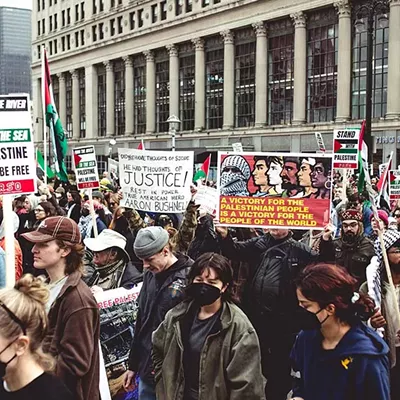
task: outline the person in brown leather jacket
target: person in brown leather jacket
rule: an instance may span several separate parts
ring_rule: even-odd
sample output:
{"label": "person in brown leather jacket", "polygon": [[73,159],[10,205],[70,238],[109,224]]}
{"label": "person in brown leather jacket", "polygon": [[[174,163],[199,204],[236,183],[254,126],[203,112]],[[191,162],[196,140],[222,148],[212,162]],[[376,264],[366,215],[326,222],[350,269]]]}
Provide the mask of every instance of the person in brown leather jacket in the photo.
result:
{"label": "person in brown leather jacket", "polygon": [[319,246],[320,256],[320,261],[329,262],[334,262],[338,265],[346,268],[348,272],[356,278],[359,286],[366,280],[366,269],[375,253],[374,250],[373,242],[364,236],[363,221],[363,215],[357,210],[353,209],[343,210],[341,215],[342,225],[340,238],[332,240],[333,227],[330,224],[326,227]]}
{"label": "person in brown leather jacket", "polygon": [[38,226],[37,230],[22,235],[25,239],[33,243],[34,268],[47,271],[49,278],[50,297],[46,306],[49,322],[48,333],[43,347],[45,352],[49,352],[56,360],[55,374],[61,378],[76,400],[100,400],[99,383],[100,366],[99,361],[99,334],[100,330],[98,306],[89,288],[82,280],[84,246],[81,243],[81,235],[77,224],[71,218],[56,216],[47,218]]}

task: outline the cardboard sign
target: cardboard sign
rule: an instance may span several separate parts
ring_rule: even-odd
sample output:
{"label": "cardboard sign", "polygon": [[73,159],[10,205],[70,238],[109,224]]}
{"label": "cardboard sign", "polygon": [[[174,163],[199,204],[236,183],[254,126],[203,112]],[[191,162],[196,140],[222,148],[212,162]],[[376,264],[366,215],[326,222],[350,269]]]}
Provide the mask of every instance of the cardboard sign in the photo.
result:
{"label": "cardboard sign", "polygon": [[95,293],[95,297],[100,310],[100,341],[102,353],[112,399],[119,399],[121,394],[125,393],[121,377],[127,369],[130,349],[134,334],[138,310],[138,297],[143,283],[141,283],[129,290],[121,288]]}
{"label": "cardboard sign", "polygon": [[390,170],[388,179],[389,183],[389,196],[390,200],[396,200],[400,199],[400,170]]}
{"label": "cardboard sign", "polygon": [[108,171],[110,175],[111,179],[118,179],[119,173],[119,165],[118,161],[114,160],[115,159],[108,158]]}
{"label": "cardboard sign", "polygon": [[320,132],[316,132],[315,135],[319,150],[324,153],[325,153],[326,149],[324,143],[323,138]]}
{"label": "cardboard sign", "polygon": [[261,227],[270,228],[277,227],[295,229],[323,229],[329,221],[331,204],[332,168],[332,156],[328,155],[281,153],[255,153],[229,154],[219,152],[218,167],[219,199],[217,217],[222,225],[244,227]]}
{"label": "cardboard sign", "polygon": [[358,159],[360,132],[360,128],[347,128],[345,129],[340,129],[334,130],[333,157],[333,168],[343,168],[358,169]]}
{"label": "cardboard sign", "polygon": [[29,106],[29,95],[0,96],[0,195],[13,194],[19,195],[32,193],[36,192],[36,169],[35,152],[31,127],[31,116]]}
{"label": "cardboard sign", "polygon": [[215,215],[217,207],[218,201],[218,192],[216,188],[201,185],[197,188],[197,192],[194,200],[196,205],[200,205],[199,209],[202,209],[211,215]]}
{"label": "cardboard sign", "polygon": [[147,151],[121,148],[118,149],[119,155],[119,168],[120,184],[122,188],[123,196],[121,205],[138,210],[145,211],[165,213],[183,213],[186,209],[191,197],[190,188],[193,175],[193,152]]}
{"label": "cardboard sign", "polygon": [[238,143],[233,143],[232,146],[233,152],[238,153],[244,152],[243,151],[243,147],[241,142],[236,142]]}
{"label": "cardboard sign", "polygon": [[86,189],[92,189],[99,188],[99,178],[97,166],[97,163],[94,146],[86,146],[84,147],[74,148],[72,151],[73,155],[74,167],[75,169],[77,186],[79,190]]}

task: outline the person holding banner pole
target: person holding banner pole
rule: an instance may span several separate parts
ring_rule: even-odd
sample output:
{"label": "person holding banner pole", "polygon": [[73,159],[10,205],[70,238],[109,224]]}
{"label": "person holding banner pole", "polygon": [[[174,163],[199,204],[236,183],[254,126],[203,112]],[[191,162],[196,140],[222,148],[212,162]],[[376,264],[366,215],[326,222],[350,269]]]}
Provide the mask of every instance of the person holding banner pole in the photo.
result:
{"label": "person holding banner pole", "polygon": [[14,229],[12,206],[12,199],[11,195],[4,195],[2,201],[3,209],[3,213],[5,233],[5,249],[6,255],[5,259],[6,263],[6,287],[13,287],[15,284],[15,244]]}

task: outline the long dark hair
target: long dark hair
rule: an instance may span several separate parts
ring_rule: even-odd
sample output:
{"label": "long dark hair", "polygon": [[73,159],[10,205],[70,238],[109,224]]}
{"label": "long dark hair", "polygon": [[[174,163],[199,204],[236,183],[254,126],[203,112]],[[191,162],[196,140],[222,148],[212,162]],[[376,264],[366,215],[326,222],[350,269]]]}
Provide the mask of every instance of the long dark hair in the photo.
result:
{"label": "long dark hair", "polygon": [[215,272],[219,280],[221,280],[224,286],[228,285],[227,290],[223,293],[222,298],[224,300],[230,300],[236,302],[238,302],[232,291],[234,285],[233,276],[233,270],[229,260],[223,256],[217,253],[210,253],[210,252],[202,255],[198,258],[192,266],[188,275],[189,284],[192,284],[195,278],[201,275],[206,270],[213,269]]}
{"label": "long dark hair", "polygon": [[345,268],[332,264],[318,263],[320,264],[311,265],[305,268],[299,275],[295,282],[297,287],[305,298],[318,303],[321,308],[324,308],[331,304],[335,306],[337,318],[341,321],[353,324],[360,320],[366,320],[373,315],[375,306],[373,300],[368,296],[362,293],[355,296],[357,280],[349,274]]}

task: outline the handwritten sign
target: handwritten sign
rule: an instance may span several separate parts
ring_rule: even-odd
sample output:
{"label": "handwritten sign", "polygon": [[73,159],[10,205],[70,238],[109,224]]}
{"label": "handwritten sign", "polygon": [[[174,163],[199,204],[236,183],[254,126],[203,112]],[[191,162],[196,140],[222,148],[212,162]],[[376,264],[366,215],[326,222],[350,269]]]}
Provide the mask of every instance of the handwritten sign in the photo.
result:
{"label": "handwritten sign", "polygon": [[207,213],[211,215],[215,215],[218,203],[218,192],[216,188],[209,187],[207,186],[201,185],[197,188],[197,192],[194,199],[196,205],[200,205],[199,209],[203,209]]}
{"label": "handwritten sign", "polygon": [[191,197],[190,190],[190,186],[193,174],[193,152],[177,152],[147,151],[122,148],[118,149],[119,155],[119,170],[120,184],[122,188],[123,198],[121,205],[143,211],[171,213],[181,213],[185,211]]}
{"label": "handwritten sign", "polygon": [[269,228],[276,227],[299,229],[311,228],[316,229],[323,229],[329,221],[330,212],[332,155],[280,153],[249,153],[233,154],[219,153],[218,169],[219,197],[217,217],[222,225],[228,226],[265,227]]}
{"label": "handwritten sign", "polygon": [[31,129],[31,115],[28,107],[29,103],[29,95],[19,95],[17,96],[0,96],[0,195],[11,194],[28,194],[36,191],[36,166],[34,144]]}

